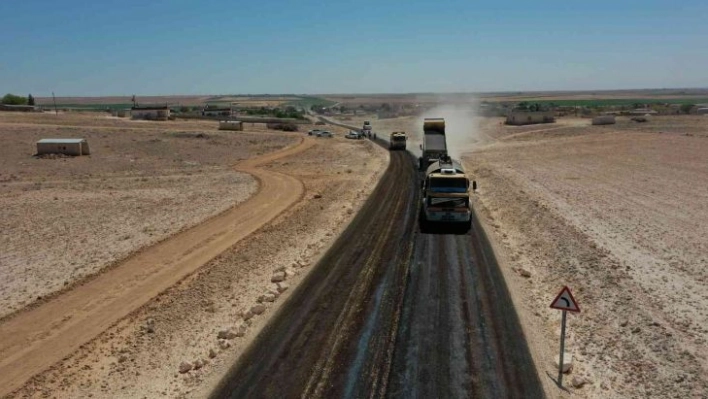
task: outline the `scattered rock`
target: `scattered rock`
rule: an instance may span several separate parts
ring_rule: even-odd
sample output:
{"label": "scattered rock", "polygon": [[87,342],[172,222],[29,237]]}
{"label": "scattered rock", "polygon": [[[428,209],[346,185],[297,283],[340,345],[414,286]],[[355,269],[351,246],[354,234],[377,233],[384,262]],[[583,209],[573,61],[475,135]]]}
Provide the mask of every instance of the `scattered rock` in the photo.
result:
{"label": "scattered rock", "polygon": [[273,274],[271,278],[271,282],[276,283],[281,282],[285,280],[286,276],[285,272],[281,271]]}
{"label": "scattered rock", "polygon": [[251,319],[254,315],[250,310],[242,313],[242,317],[244,321],[249,321],[247,320]]}
{"label": "scattered rock", "polygon": [[322,195],[318,193],[316,194],[314,194],[313,197],[314,199],[318,199],[322,198]]}
{"label": "scattered rock", "polygon": [[261,304],[256,304],[258,305],[254,305],[250,310],[250,312],[256,315],[259,315],[265,312],[266,308],[265,305]]}
{"label": "scattered rock", "polygon": [[182,374],[189,372],[192,368],[193,367],[191,363],[183,361],[179,366],[179,372]]}
{"label": "scattered rock", "polygon": [[623,320],[620,324],[620,327],[626,327],[628,325],[628,321],[627,320]]}
{"label": "scattered rock", "polygon": [[296,271],[290,268],[286,268],[284,271],[286,278],[288,278],[288,279],[293,277],[297,274]]}
{"label": "scattered rock", "polygon": [[212,348],[209,350],[208,357],[212,359],[216,357],[217,356],[217,352]]}
{"label": "scattered rock", "polygon": [[236,333],[235,331],[237,337],[243,337],[245,334],[249,325],[248,322],[246,322],[239,324],[236,329]]}
{"label": "scattered rock", "polygon": [[[565,352],[564,351],[563,359],[563,363],[562,372],[565,373],[569,373],[572,369],[572,365],[573,357],[571,353]],[[555,370],[558,370],[559,366],[559,358],[555,358],[554,362],[554,366]]]}
{"label": "scattered rock", "polygon": [[154,333],[155,331],[155,323],[154,319],[150,318],[149,317],[146,321],[145,328],[146,332],[149,333]]}
{"label": "scattered rock", "polygon": [[230,342],[226,340],[221,339],[218,341],[219,347],[223,350],[225,350],[231,347],[231,343]]}
{"label": "scattered rock", "polygon": [[289,284],[288,284],[285,282],[280,282],[278,283],[277,284],[277,288],[280,293],[284,292],[289,288]]}
{"label": "scattered rock", "polygon": [[275,293],[267,292],[260,297],[262,297],[264,302],[273,302],[277,299],[277,295],[273,294]]}
{"label": "scattered rock", "polygon": [[531,276],[531,272],[528,270],[523,268],[519,268],[518,271],[521,276],[525,278],[530,278]]}
{"label": "scattered rock", "polygon": [[193,362],[193,366],[194,370],[198,370],[202,368],[204,365],[203,361],[199,359],[198,359]]}
{"label": "scattered rock", "polygon": [[634,334],[638,333],[642,330],[641,329],[640,327],[636,327],[630,331]]}
{"label": "scattered rock", "polygon": [[230,329],[226,329],[219,331],[217,337],[219,339],[229,340],[235,338],[237,335]]}
{"label": "scattered rock", "polygon": [[118,362],[121,363],[122,363],[128,360],[128,357],[126,355],[122,355],[118,358]]}
{"label": "scattered rock", "polygon": [[574,376],[571,381],[571,383],[574,388],[579,389],[583,387],[587,382],[587,381],[584,377]]}

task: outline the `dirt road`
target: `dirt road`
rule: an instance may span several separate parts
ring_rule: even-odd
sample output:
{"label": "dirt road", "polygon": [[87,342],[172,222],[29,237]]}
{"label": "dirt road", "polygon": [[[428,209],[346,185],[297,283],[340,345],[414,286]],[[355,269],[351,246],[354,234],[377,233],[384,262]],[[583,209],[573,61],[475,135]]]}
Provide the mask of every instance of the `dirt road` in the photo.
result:
{"label": "dirt road", "polygon": [[309,149],[314,144],[310,138],[303,138],[299,144],[265,156],[248,160],[236,166],[237,170],[252,174],[260,181],[260,190],[256,195],[241,205],[156,245],[146,249],[93,279],[41,305],[6,320],[0,327],[0,397],[20,387],[26,380],[70,354],[118,321],[140,307],[148,301],[277,216],[302,197],[303,187],[300,181],[287,175],[258,168],[262,164]]}
{"label": "dirt road", "polygon": [[468,235],[420,234],[416,226],[418,183],[412,158],[408,152],[392,152],[389,170],[350,226],[279,311],[213,394],[213,398],[290,397],[324,398],[329,397],[487,397],[544,397],[543,392],[507,289],[484,234],[478,224]]}

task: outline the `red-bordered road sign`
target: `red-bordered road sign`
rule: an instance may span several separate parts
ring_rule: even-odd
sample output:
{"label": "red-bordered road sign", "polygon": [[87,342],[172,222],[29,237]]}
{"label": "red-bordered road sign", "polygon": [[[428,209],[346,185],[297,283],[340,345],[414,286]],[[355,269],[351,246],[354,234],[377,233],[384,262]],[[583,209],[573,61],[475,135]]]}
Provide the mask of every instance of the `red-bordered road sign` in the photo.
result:
{"label": "red-bordered road sign", "polygon": [[551,308],[565,311],[576,312],[581,312],[577,302],[573,296],[570,290],[567,286],[564,286],[560,293],[556,297],[551,304]]}

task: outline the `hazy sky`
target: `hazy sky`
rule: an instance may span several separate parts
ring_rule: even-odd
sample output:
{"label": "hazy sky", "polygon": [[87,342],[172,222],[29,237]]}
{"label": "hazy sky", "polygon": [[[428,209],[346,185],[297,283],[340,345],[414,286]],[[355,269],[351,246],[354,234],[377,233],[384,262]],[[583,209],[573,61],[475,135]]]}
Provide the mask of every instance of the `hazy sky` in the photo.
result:
{"label": "hazy sky", "polygon": [[0,1],[0,92],[45,96],[54,91],[58,96],[77,95],[289,93],[455,92],[691,87],[708,87],[708,0],[658,1],[542,1],[515,0],[501,1],[364,0],[344,2],[323,1],[125,0],[118,2],[63,0]]}

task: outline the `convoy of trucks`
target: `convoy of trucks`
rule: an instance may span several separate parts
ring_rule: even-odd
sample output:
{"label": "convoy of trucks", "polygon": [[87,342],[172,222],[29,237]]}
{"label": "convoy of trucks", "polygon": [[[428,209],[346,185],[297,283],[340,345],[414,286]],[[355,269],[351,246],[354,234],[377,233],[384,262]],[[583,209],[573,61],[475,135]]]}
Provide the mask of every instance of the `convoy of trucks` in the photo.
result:
{"label": "convoy of trucks", "polygon": [[390,134],[389,141],[389,150],[406,150],[407,136],[405,132],[394,132]]}

